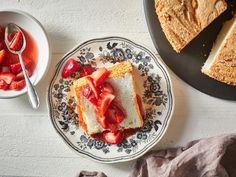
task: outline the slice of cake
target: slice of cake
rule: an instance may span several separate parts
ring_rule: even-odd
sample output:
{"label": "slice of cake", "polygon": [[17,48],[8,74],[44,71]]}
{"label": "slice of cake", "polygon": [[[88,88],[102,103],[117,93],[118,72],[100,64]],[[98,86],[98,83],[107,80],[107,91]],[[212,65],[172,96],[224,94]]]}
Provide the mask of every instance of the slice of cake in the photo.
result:
{"label": "slice of cake", "polygon": [[202,68],[202,72],[207,75],[219,81],[224,82],[231,85],[235,85],[236,87],[236,43],[235,45],[236,37],[236,17],[235,17],[231,20],[226,22],[217,38],[217,39],[207,60]]}
{"label": "slice of cake", "polygon": [[223,12],[227,9],[227,5],[225,0],[155,0],[155,7],[163,32],[165,33],[166,37],[176,52],[179,52],[192,40],[205,28],[215,19]]}
{"label": "slice of cake", "polygon": [[[133,68],[130,62],[123,62],[107,69],[101,68],[96,71],[91,75],[76,80],[73,84],[74,93],[77,104],[78,115],[81,124],[85,131],[90,135],[101,133],[107,130],[112,130],[111,126],[105,124],[104,122],[108,119],[113,119],[115,113],[117,122],[116,125],[116,130],[135,129],[143,126],[143,121],[139,107],[137,98],[136,93],[135,84],[133,74]],[[101,113],[100,109],[109,106],[106,112]],[[88,96],[90,95],[88,88],[94,91],[93,93],[98,92],[92,96]],[[108,71],[107,76],[103,76],[104,71],[106,70]],[[90,80],[92,78],[95,80],[91,83]],[[95,78],[100,78],[104,79],[102,82],[101,79],[94,79]],[[113,126],[112,120],[108,120]],[[99,115],[99,111],[103,116]],[[93,90],[99,89],[96,91]]]}

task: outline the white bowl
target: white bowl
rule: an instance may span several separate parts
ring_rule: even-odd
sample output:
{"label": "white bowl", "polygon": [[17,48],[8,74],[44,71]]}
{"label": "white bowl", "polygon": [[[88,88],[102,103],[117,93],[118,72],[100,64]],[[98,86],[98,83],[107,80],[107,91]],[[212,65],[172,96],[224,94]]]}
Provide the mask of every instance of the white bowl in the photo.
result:
{"label": "white bowl", "polygon": [[[35,69],[33,74],[30,79],[33,84],[33,85],[37,85],[41,79],[42,79],[46,72],[49,65],[50,55],[51,57],[50,48],[47,35],[44,29],[38,20],[37,20],[32,16],[24,12],[16,10],[3,10],[5,11],[0,11],[0,25],[6,25],[9,23],[14,23],[16,24],[25,30],[33,36],[38,48],[38,61]],[[8,90],[6,91],[0,90],[0,98],[12,98],[17,97],[26,93],[27,91],[25,87],[24,89],[23,89],[19,91]]]}

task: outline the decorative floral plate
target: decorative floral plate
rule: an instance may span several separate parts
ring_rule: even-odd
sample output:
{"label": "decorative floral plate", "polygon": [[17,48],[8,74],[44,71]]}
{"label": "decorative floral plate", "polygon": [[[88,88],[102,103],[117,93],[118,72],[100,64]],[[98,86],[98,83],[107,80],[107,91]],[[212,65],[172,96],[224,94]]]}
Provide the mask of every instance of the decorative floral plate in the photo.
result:
{"label": "decorative floral plate", "polygon": [[[67,144],[78,153],[100,162],[107,163],[111,163],[132,160],[142,155],[146,152],[158,142],[164,134],[170,121],[174,107],[174,101],[171,82],[168,72],[157,56],[144,47],[124,38],[116,37],[109,37],[107,38],[103,38],[90,40],[76,47],[66,54],[58,64],[57,68],[49,87],[48,94],[48,102],[50,117],[54,127]],[[79,74],[73,74],[69,79],[63,79],[61,76],[61,71],[66,61],[72,57],[77,60],[80,65],[89,64],[96,67],[106,66],[110,66],[126,60],[131,62],[134,67],[137,92],[142,98],[143,105],[145,109],[145,120],[144,127],[139,130],[133,135],[124,140],[118,145],[111,145],[106,143],[101,140],[97,140],[90,137],[82,130],[77,119],[77,115],[75,110],[76,105],[73,98],[67,100],[67,96],[70,91],[70,88],[72,81],[80,77]]]}

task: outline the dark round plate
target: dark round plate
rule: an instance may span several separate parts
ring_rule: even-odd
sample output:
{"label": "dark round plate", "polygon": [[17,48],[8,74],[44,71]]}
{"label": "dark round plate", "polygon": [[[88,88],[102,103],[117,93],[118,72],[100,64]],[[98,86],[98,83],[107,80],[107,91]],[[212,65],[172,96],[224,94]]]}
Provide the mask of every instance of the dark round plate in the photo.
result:
{"label": "dark round plate", "polygon": [[212,23],[203,31],[180,53],[176,53],[172,48],[161,29],[158,18],[155,12],[154,4],[154,0],[144,0],[144,7],[147,23],[151,37],[156,48],[160,55],[164,61],[175,73],[177,75],[186,82],[198,90],[209,95],[220,98],[225,99],[232,100],[236,100],[236,87],[231,86],[217,81],[201,73],[201,68],[206,60],[211,50],[213,44],[218,34],[221,29],[223,23],[231,18],[232,18],[232,11],[236,11],[236,0],[228,0],[228,10],[226,11]]}

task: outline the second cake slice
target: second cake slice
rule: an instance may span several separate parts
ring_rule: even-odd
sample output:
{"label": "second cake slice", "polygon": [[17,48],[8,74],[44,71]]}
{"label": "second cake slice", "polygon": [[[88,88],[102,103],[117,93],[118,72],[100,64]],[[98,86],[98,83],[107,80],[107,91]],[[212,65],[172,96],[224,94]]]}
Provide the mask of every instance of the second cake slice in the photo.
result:
{"label": "second cake slice", "polygon": [[202,72],[210,77],[211,77],[217,80],[231,85],[235,85],[236,86],[236,37],[236,17],[233,18],[233,19],[225,23],[219,35],[218,36],[216,41],[209,56],[202,69]]}

